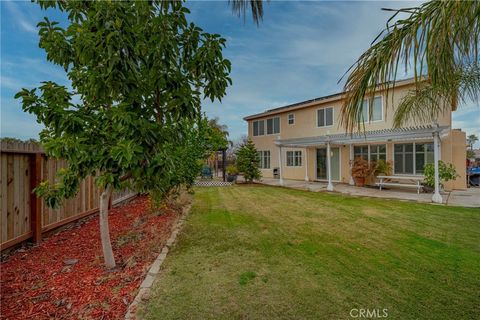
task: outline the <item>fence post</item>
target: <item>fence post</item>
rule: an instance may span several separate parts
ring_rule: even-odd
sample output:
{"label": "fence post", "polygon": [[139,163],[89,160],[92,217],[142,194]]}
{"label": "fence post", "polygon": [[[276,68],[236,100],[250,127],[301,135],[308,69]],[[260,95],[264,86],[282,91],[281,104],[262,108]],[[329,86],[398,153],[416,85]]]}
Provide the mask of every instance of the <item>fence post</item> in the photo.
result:
{"label": "fence post", "polygon": [[41,183],[42,179],[41,175],[42,159],[42,153],[34,153],[30,158],[30,211],[31,229],[33,233],[33,242],[38,243],[42,238],[42,232],[41,209],[41,200],[32,190]]}

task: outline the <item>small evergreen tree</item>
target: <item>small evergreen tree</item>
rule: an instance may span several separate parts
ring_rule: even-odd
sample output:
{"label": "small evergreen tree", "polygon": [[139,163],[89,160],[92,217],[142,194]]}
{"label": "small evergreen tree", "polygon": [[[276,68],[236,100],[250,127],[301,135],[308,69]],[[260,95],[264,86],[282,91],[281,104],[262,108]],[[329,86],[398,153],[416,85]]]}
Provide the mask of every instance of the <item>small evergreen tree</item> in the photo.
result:
{"label": "small evergreen tree", "polygon": [[237,157],[237,167],[239,171],[243,173],[244,177],[247,182],[251,182],[255,179],[256,180],[260,180],[261,176],[260,170],[258,168],[258,164],[260,160],[256,149],[251,139],[248,139],[247,143],[240,148],[236,153]]}

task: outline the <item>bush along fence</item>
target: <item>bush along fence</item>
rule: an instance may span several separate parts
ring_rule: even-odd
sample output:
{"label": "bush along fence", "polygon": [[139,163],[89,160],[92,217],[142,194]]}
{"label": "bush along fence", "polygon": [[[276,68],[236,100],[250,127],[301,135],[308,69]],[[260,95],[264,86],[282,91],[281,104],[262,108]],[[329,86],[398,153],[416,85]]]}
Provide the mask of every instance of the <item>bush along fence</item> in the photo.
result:
{"label": "bush along fence", "polygon": [[[98,212],[100,190],[96,187],[94,177],[88,177],[82,181],[77,196],[64,201],[59,209],[52,209],[46,206],[42,199],[38,198],[32,190],[43,180],[54,181],[56,172],[62,168],[66,167],[66,161],[48,158],[39,146],[33,143],[13,142],[2,142],[0,146],[0,222],[1,238],[0,251],[27,240],[40,241],[43,234],[64,225]],[[114,193],[112,197],[112,205],[116,204],[135,196],[136,192],[126,191]]]}

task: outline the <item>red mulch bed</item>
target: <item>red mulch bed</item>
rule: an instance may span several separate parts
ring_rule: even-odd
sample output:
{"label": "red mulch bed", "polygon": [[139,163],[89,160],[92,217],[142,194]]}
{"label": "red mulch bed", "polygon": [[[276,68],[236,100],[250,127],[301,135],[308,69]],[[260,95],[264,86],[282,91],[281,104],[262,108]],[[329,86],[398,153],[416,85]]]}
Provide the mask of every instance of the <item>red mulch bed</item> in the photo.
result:
{"label": "red mulch bed", "polygon": [[[125,205],[111,210],[109,220],[112,243],[118,268],[114,271],[107,271],[104,267],[99,232],[98,215],[85,223],[51,236],[43,241],[40,245],[25,251],[21,250],[16,252],[1,264],[1,319],[118,319],[123,318],[129,305],[133,300],[142,281],[150,265],[155,259],[169,235],[177,214],[174,210],[163,207],[160,215],[151,212],[148,197],[140,197]],[[67,259],[79,259],[76,264],[69,266],[63,262]]]}

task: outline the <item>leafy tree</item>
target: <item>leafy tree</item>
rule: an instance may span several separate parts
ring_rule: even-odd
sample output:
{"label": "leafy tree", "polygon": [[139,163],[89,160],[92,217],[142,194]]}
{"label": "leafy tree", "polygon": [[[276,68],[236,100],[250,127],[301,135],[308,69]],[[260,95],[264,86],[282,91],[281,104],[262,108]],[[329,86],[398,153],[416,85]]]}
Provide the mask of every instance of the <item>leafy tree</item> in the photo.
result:
{"label": "leafy tree", "polygon": [[19,92],[16,97],[22,99],[24,111],[35,114],[38,120],[45,128],[39,136],[47,155],[68,160],[68,168],[59,172],[56,183],[43,182],[35,191],[51,206],[58,206],[61,199],[74,196],[82,179],[89,175],[97,175],[96,181],[102,192],[100,199],[100,231],[106,268],[113,268],[115,264],[108,228],[108,201],[114,189],[121,189],[127,186],[138,191],[149,192],[158,198],[180,184],[192,182],[199,170],[197,159],[203,157],[205,150],[205,121],[200,119],[201,99],[221,100],[230,82],[230,62],[221,55],[226,41],[218,35],[206,33],[193,23],[188,23],[186,16],[189,12],[181,2],[169,1],[38,1],[42,9],[55,8],[67,14],[70,24],[65,28],[47,18],[39,24],[40,47],[46,51],[48,61],[63,67],[71,82],[72,90],[47,80],[38,88]]}
{"label": "leafy tree", "polygon": [[256,149],[251,139],[248,139],[247,143],[240,148],[237,152],[237,167],[240,172],[242,172],[246,181],[251,182],[254,180],[259,180],[261,177],[261,173],[258,166],[260,160]]}
{"label": "leafy tree", "polygon": [[[437,119],[439,114],[456,107],[458,103],[469,99],[478,100],[480,91],[479,39],[480,31],[480,1],[428,1],[417,7],[392,10],[395,14],[387,21],[387,26],[374,41],[369,49],[363,53],[350,69],[344,88],[347,93],[342,115],[343,123],[351,130],[361,128],[363,121],[363,101],[365,97],[373,97],[376,91],[395,87],[398,69],[408,70],[412,65],[416,87],[403,98],[395,113],[394,125],[400,126],[408,120],[425,122]],[[397,19],[399,15],[407,15],[407,17]]]}
{"label": "leafy tree", "polygon": [[471,159],[475,158],[475,152],[473,150],[469,149],[466,152],[466,158]]}
{"label": "leafy tree", "polygon": [[207,124],[209,129],[208,133],[210,144],[209,148],[213,152],[220,150],[226,149],[230,143],[228,139],[229,134],[227,125],[220,124],[218,116],[212,119],[209,119]]}
{"label": "leafy tree", "polygon": [[229,134],[227,125],[220,124],[218,116],[208,120],[208,127],[209,129],[207,133],[208,137],[208,149],[210,152],[209,157],[209,161],[214,163],[215,170],[216,175],[218,171],[218,151],[227,149],[231,142],[228,139]]}
{"label": "leafy tree", "polygon": [[31,138],[32,139],[22,140],[17,138],[11,137],[0,137],[0,141],[2,142],[9,143],[29,143],[34,144],[36,145],[40,143],[35,139]]}

